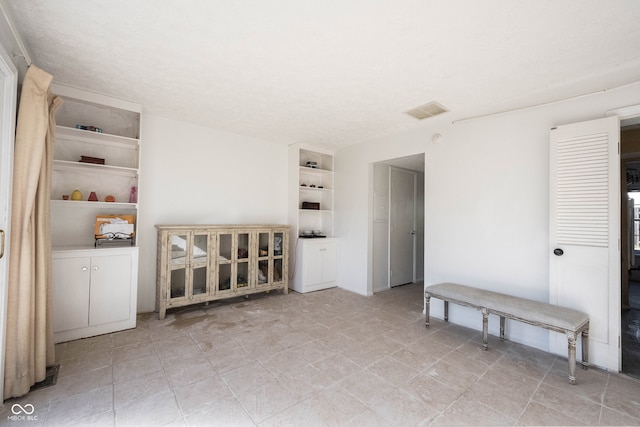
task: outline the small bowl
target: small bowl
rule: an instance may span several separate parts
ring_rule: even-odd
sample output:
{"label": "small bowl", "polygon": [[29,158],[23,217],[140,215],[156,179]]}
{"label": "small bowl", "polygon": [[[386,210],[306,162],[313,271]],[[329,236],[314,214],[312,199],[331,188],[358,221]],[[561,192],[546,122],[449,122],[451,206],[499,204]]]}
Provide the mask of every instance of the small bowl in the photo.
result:
{"label": "small bowl", "polygon": [[320,230],[314,230],[312,231],[313,235],[321,235],[322,233],[322,231]]}
{"label": "small bowl", "polygon": [[312,235],[312,231],[310,230],[303,230],[302,233],[304,235]]}

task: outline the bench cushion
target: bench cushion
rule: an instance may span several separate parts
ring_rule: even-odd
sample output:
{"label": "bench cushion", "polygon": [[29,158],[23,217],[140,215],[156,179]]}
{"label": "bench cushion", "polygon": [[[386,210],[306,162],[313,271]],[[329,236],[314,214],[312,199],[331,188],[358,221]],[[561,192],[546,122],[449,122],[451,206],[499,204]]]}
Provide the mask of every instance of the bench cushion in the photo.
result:
{"label": "bench cushion", "polygon": [[439,295],[445,299],[449,299],[467,302],[474,306],[487,308],[491,312],[498,314],[503,313],[509,316],[521,317],[532,322],[548,325],[552,325],[565,330],[575,331],[586,324],[589,320],[588,315],[580,311],[523,298],[453,283],[442,283],[426,287],[425,291],[437,299]]}

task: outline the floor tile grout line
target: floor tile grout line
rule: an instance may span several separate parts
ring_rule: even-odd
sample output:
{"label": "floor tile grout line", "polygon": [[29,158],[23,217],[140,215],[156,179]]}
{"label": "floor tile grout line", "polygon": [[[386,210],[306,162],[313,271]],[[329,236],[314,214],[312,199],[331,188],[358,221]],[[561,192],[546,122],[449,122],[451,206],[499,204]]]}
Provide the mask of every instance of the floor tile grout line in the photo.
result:
{"label": "floor tile grout line", "polygon": [[610,373],[607,372],[607,381],[606,379],[604,390],[602,391],[601,398],[600,412],[598,420],[598,425],[602,425],[602,418],[603,414],[605,397],[607,392],[608,385],[611,377]]}
{"label": "floor tile grout line", "polygon": [[242,401],[227,381],[222,375],[218,374],[225,385],[230,392],[236,400],[240,405],[245,413],[251,420],[254,424],[256,427],[258,424],[258,422],[254,420],[254,419],[249,412],[245,406],[242,402]]}
{"label": "floor tile grout line", "polygon": [[[115,344],[125,342],[116,338],[116,334],[109,336],[108,340],[110,343],[109,347],[112,353],[111,364],[111,382],[112,402],[111,409],[114,413],[114,424],[115,422],[115,377],[116,373],[114,368],[115,364],[114,359],[114,349],[122,347],[124,346]],[[512,350],[509,350],[500,355],[500,356],[485,366],[483,361],[484,370],[474,381],[471,385],[466,386],[465,390],[456,397],[455,401],[459,401],[461,396],[480,380],[487,377],[486,376],[489,370],[494,367],[507,357]],[[518,420],[522,417],[525,412],[527,407],[533,402],[535,402],[534,397],[535,395],[540,389],[545,380],[550,378],[550,374],[556,375],[552,372],[554,367],[557,362],[557,358],[549,365],[548,365],[545,373],[536,385],[535,389],[527,401],[525,406],[518,416]],[[398,324],[393,323],[397,320],[389,317],[388,323],[385,323],[385,332],[369,339],[374,341],[393,331],[394,328],[402,328],[414,323],[422,320],[422,316],[413,321],[398,320]],[[206,329],[200,328],[196,329],[187,329],[186,333],[190,338],[191,342],[195,345],[198,354],[205,354],[202,343],[196,340],[195,334],[201,333]],[[604,404],[606,392],[610,389],[612,377],[609,373],[607,376],[605,389],[600,398],[600,411],[598,421],[602,420],[604,408]],[[293,326],[291,327],[309,338],[308,342],[321,342],[330,335],[315,336],[306,334],[304,330],[300,330]],[[399,342],[399,348],[389,353],[385,352],[385,357],[391,356],[402,348],[402,349],[406,349],[410,344],[407,342],[411,340],[410,335],[407,335],[407,341],[403,341]],[[166,368],[166,362],[161,359],[158,346],[154,346],[153,351],[160,360],[163,374],[167,377]],[[177,405],[180,410],[180,415],[183,420],[187,416],[177,401],[176,387],[175,389],[173,385],[169,385]],[[472,340],[476,337],[470,337],[463,343],[454,348],[455,347],[448,348],[448,352],[446,354],[450,354],[453,352],[460,351],[462,346],[469,342],[475,344]],[[304,305],[310,308],[310,313],[313,313],[313,310],[320,310],[322,313],[322,304],[318,304],[319,299],[315,299],[312,304]],[[345,355],[345,349],[341,347],[340,351],[331,352],[331,355],[324,354],[321,360],[340,354]],[[380,310],[380,315],[384,317],[384,311],[381,309],[382,305],[373,304],[369,304],[368,309]],[[247,320],[248,322],[257,327],[264,327],[265,325],[256,318],[251,318],[251,321]],[[254,424],[258,424],[248,414],[246,410],[233,391],[229,391],[239,403],[247,415],[251,419]],[[258,308],[261,310],[272,310],[282,309],[283,305],[279,304],[276,306]],[[297,343],[290,347],[283,347],[281,351],[282,352],[304,345],[306,343]],[[439,328],[434,332],[445,331],[451,334],[451,325],[446,325],[447,327]],[[287,389],[281,381],[282,377],[273,372],[269,372],[274,376],[280,385]],[[78,351],[76,355],[86,352],[89,348],[89,346],[86,348],[73,348],[74,352]],[[607,406],[608,409],[625,416],[629,416],[629,414],[614,408],[610,408]],[[427,367],[413,374],[406,382],[407,382],[429,368]],[[218,369],[211,366],[212,370],[222,379],[222,374]],[[285,411],[303,400],[296,400],[298,401],[277,413],[281,413]],[[441,412],[429,422],[432,424],[445,412]],[[370,369],[373,365],[374,361],[359,369]],[[323,389],[311,393],[306,399],[316,395],[317,393],[321,393]],[[331,383],[326,387],[330,387],[338,383],[338,381],[331,379]],[[446,359],[446,355],[443,355],[436,359],[436,363],[441,360]],[[360,313],[354,311],[354,319],[361,317]],[[151,338],[151,331],[149,331],[149,337],[151,342],[154,343],[158,341]],[[44,398],[49,402],[47,407],[50,407],[52,399],[50,396],[48,399]],[[372,370],[370,372],[383,380],[385,379],[381,377]],[[339,299],[331,296],[330,301],[336,301]],[[335,329],[335,324],[328,322],[334,326],[329,326],[329,329]],[[407,367],[407,363],[400,361],[397,362]],[[69,353],[65,351],[69,348],[64,348],[65,353],[68,353],[62,358],[66,358]],[[306,318],[313,318],[312,314],[308,314]],[[418,338],[410,342],[414,343],[422,338]],[[243,315],[242,311],[238,310],[238,315]],[[374,410],[370,406],[365,404],[365,407]],[[225,386],[230,390],[227,383],[224,382]],[[315,322],[320,326],[323,325],[319,322]],[[298,327],[304,323],[297,323]],[[385,338],[391,341],[395,341],[387,337]],[[317,370],[313,365],[309,365],[313,368]],[[564,412],[556,409],[559,413]],[[388,301],[392,301],[394,300],[389,298]],[[163,339],[160,336],[156,339]],[[285,320],[280,319],[280,323]],[[517,353],[512,353],[518,357]],[[209,361],[210,361],[208,357],[204,357]],[[357,366],[362,366],[359,362]],[[91,416],[99,415],[98,413]],[[318,330],[318,332],[322,332],[322,330]],[[263,422],[269,419],[268,417]],[[297,301],[301,301],[299,298]],[[405,390],[407,393],[409,390]],[[362,401],[358,399],[362,404]],[[492,406],[484,405],[490,407]]]}

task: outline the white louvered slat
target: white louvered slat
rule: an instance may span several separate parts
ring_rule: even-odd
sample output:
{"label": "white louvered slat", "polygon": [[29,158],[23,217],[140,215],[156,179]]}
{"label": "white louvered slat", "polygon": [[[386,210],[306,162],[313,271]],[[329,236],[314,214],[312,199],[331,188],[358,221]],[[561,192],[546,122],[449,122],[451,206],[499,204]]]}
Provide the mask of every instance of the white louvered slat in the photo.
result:
{"label": "white louvered slat", "polygon": [[608,219],[609,212],[608,153],[608,133],[598,133],[596,134],[561,140],[557,144],[557,179],[556,183],[557,199],[556,206],[557,214],[556,231],[558,245],[562,244],[602,247],[608,247],[609,236]]}

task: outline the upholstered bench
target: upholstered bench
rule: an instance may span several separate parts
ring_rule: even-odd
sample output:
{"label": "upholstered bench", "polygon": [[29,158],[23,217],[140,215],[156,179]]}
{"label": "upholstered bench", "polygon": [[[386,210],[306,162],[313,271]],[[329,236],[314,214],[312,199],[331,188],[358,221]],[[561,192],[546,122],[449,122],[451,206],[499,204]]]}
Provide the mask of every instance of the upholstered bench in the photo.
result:
{"label": "upholstered bench", "polygon": [[576,336],[581,333],[582,355],[582,369],[588,369],[588,341],[589,319],[588,315],[577,310],[532,300],[458,284],[450,283],[442,283],[425,287],[426,313],[426,326],[429,327],[430,317],[430,299],[433,297],[444,301],[444,320],[448,321],[448,302],[479,309],[482,313],[483,319],[483,346],[486,351],[488,347],[488,317],[490,313],[500,316],[500,339],[504,340],[505,318],[516,320],[528,324],[545,328],[549,330],[566,334],[568,343],[569,383],[575,385],[576,349]]}

